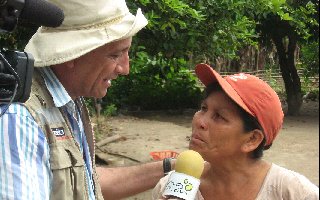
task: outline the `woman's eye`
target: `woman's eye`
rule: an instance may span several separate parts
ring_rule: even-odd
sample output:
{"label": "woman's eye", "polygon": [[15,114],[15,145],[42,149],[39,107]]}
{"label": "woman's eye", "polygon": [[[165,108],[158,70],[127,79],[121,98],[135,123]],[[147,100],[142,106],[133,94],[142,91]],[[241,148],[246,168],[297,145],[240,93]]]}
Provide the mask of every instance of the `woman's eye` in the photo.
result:
{"label": "woman's eye", "polygon": [[206,111],[207,109],[207,107],[203,105],[201,105],[200,110],[202,111]]}
{"label": "woman's eye", "polygon": [[224,119],[223,116],[218,113],[214,113],[213,115],[213,119]]}

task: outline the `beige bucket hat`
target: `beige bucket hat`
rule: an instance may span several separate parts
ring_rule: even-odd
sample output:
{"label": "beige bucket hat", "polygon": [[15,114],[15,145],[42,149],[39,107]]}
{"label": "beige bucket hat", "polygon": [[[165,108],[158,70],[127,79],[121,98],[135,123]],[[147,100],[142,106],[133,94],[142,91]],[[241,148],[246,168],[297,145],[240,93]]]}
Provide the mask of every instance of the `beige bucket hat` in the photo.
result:
{"label": "beige bucket hat", "polygon": [[135,16],[130,13],[125,1],[126,0],[48,0],[52,3],[61,8],[64,12],[65,17],[61,26],[54,28],[44,27],[40,27],[30,40],[26,46],[25,51],[32,54],[35,60],[34,67],[43,67],[63,63],[77,58],[99,47],[111,42],[131,37],[147,25],[148,21],[139,8]]}

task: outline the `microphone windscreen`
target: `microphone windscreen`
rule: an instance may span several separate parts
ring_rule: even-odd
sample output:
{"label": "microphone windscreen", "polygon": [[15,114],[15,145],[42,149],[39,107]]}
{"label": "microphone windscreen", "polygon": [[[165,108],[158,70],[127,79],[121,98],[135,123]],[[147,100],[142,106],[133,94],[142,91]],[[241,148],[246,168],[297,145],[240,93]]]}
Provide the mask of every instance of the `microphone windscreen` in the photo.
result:
{"label": "microphone windscreen", "polygon": [[50,27],[57,27],[61,25],[64,19],[64,14],[62,10],[63,9],[61,9],[55,5],[46,1],[47,0],[25,0],[25,4],[24,7],[21,12],[20,18],[31,22],[38,25]]}
{"label": "microphone windscreen", "polygon": [[177,172],[189,175],[194,177],[198,179],[200,179],[202,173],[204,168],[204,160],[201,155],[197,152],[192,150],[186,150],[188,151],[181,152],[178,156],[176,161],[175,170]]}

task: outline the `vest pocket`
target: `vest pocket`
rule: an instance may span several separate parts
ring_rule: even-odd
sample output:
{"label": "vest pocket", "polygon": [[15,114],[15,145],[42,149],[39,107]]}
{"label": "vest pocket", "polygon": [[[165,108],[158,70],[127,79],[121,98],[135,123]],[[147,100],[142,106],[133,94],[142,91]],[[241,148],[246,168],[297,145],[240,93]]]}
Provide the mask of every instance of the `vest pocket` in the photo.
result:
{"label": "vest pocket", "polygon": [[67,143],[53,144],[50,145],[50,160],[51,168],[53,175],[53,185],[50,197],[50,199],[77,200],[84,200],[88,199],[86,178],[83,157],[82,159],[82,154],[79,150],[74,144],[68,145],[69,140],[65,142]]}

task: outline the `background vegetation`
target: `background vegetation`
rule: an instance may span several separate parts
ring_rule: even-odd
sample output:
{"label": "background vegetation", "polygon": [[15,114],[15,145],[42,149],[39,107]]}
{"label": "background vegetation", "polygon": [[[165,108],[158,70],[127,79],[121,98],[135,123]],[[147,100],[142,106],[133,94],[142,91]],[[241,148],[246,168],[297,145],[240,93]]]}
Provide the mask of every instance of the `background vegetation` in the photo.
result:
{"label": "background vegetation", "polygon": [[[102,99],[102,114],[115,114],[119,109],[126,110],[140,110],[181,109],[197,107],[200,98],[201,88],[194,75],[193,70],[196,63],[203,62],[210,64],[213,68],[222,73],[248,71],[255,73],[270,83],[282,96],[288,105],[288,114],[293,115],[298,114],[305,94],[312,92],[318,95],[319,59],[319,0],[214,0],[197,0],[127,0],[129,6],[133,13],[140,7],[149,21],[149,25],[134,37],[131,53],[131,68],[130,75],[126,77],[121,77],[112,83],[112,87],[108,91],[108,95]],[[22,49],[26,42],[36,28],[20,28],[10,35],[1,35],[0,45]],[[88,99],[88,104],[93,106],[93,100]]]}

